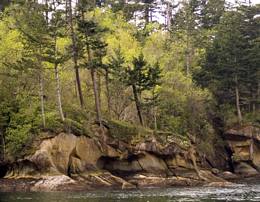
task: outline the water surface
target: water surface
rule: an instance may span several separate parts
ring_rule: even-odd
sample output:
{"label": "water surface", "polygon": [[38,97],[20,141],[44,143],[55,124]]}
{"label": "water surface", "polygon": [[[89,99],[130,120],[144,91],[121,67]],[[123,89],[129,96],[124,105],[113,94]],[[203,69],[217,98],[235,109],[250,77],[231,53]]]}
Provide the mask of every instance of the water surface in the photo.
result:
{"label": "water surface", "polygon": [[258,185],[238,185],[233,187],[225,188],[201,187],[178,188],[158,189],[153,189],[130,191],[104,191],[86,192],[46,193],[0,193],[0,202],[68,202],[217,202],[232,201],[247,202],[256,201],[260,202],[260,184]]}

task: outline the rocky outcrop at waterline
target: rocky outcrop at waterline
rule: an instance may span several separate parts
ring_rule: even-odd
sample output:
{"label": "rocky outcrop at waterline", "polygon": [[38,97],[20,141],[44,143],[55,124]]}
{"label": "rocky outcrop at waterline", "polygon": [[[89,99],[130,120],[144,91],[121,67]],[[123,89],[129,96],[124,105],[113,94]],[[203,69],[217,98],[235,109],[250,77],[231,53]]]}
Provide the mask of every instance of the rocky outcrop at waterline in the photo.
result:
{"label": "rocky outcrop at waterline", "polygon": [[225,132],[225,138],[232,153],[231,155],[233,167],[234,167],[234,172],[237,174],[245,176],[257,175],[260,171],[260,129],[257,127],[250,126],[247,126],[236,129],[231,129]]}
{"label": "rocky outcrop at waterline", "polygon": [[[104,128],[97,130],[93,136],[76,135],[69,133],[60,133],[56,135],[47,132],[40,135],[32,144],[29,152],[20,159],[1,167],[5,176],[4,182],[0,186],[0,191],[22,190],[41,191],[87,190],[101,188],[111,188],[128,189],[148,187],[187,186],[206,184],[219,185],[229,185],[225,179],[233,179],[238,177],[241,173],[237,172],[240,168],[236,165],[238,162],[233,156],[240,155],[243,160],[239,160],[239,164],[251,162],[258,167],[258,145],[254,145],[253,157],[245,160],[244,153],[236,147],[240,145],[238,140],[228,133],[226,134],[229,145],[233,153],[232,159],[236,169],[234,173],[226,171],[224,172],[205,164],[205,159],[199,153],[194,145],[192,145],[190,140],[168,134],[152,134],[149,130],[147,136],[136,136],[134,140],[128,136],[114,137],[109,130]],[[25,179],[31,179],[30,183],[23,183]],[[258,144],[257,139],[253,138],[254,144]],[[12,187],[7,185],[12,183]]]}

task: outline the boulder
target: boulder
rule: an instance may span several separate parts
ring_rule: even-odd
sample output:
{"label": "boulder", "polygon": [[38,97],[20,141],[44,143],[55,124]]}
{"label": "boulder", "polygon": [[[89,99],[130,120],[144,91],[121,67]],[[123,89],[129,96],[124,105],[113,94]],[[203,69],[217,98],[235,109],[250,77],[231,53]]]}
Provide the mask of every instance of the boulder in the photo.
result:
{"label": "boulder", "polygon": [[88,168],[95,168],[99,167],[97,165],[99,159],[102,155],[106,155],[101,151],[102,149],[102,147],[97,144],[99,143],[95,140],[84,136],[81,136],[77,138],[74,153],[71,155],[78,158],[81,162],[83,167]]}
{"label": "boulder", "polygon": [[93,169],[98,169],[99,159],[103,156],[109,155],[114,156],[119,156],[114,149],[107,149],[104,153],[104,150],[97,140],[93,139],[83,136],[77,136],[70,134],[61,133],[61,134],[51,138],[43,140],[36,150],[32,155],[25,157],[25,158],[14,163],[10,166],[7,177],[30,177],[47,176],[66,175],[70,175],[70,173],[78,173]]}
{"label": "boulder", "polygon": [[38,181],[31,187],[30,191],[60,191],[65,189],[65,187],[70,187],[68,186],[76,185],[76,181],[67,176],[63,175],[58,175],[60,176],[51,176],[45,177],[42,179]]}
{"label": "boulder", "polygon": [[247,163],[245,162],[242,162],[235,164],[234,169],[236,174],[242,175],[245,176],[250,176],[257,175],[260,173],[257,170]]}
{"label": "boulder", "polygon": [[142,169],[143,170],[150,173],[164,174],[168,174],[169,172],[169,171],[165,162],[165,161],[159,158],[152,154],[147,153],[145,152],[138,160],[139,163]]}
{"label": "boulder", "polygon": [[62,133],[57,136],[53,138],[44,140],[36,151],[32,156],[27,157],[30,161],[36,164],[41,169],[40,171],[49,175],[53,175],[62,174],[67,175],[70,158],[70,156],[72,152],[75,147],[77,139],[77,137],[71,134],[68,134]]}
{"label": "boulder", "polygon": [[218,176],[226,180],[229,180],[236,179],[239,177],[237,175],[229,171],[225,171],[223,172],[218,174]]}

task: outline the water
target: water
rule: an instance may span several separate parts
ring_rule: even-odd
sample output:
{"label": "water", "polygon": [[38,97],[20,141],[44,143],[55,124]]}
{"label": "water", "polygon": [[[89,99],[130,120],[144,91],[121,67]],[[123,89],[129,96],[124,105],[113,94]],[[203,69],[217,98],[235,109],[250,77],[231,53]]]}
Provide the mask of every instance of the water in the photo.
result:
{"label": "water", "polygon": [[152,189],[132,191],[106,191],[84,192],[75,192],[57,193],[53,192],[49,193],[0,193],[0,202],[217,202],[232,201],[247,202],[256,201],[260,202],[260,184],[258,185],[244,185],[225,188],[201,187],[178,188],[160,189]]}

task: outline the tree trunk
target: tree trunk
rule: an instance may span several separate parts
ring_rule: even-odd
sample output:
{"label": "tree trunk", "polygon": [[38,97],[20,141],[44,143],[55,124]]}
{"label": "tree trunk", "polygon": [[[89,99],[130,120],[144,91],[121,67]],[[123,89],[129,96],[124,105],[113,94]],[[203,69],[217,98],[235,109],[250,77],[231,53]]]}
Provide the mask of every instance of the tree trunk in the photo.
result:
{"label": "tree trunk", "polygon": [[238,118],[238,122],[241,126],[242,120],[242,115],[240,107],[240,98],[238,84],[238,79],[236,75],[235,80],[236,83],[235,86],[236,84],[235,88],[236,100],[236,105]]}
{"label": "tree trunk", "polygon": [[101,89],[102,91],[101,86],[101,76],[99,72],[97,70],[96,72],[97,82],[97,86],[98,92],[97,90],[98,94],[99,105],[100,107],[102,102],[101,101]]}
{"label": "tree trunk", "polygon": [[58,65],[56,62],[54,67],[55,71],[55,75],[56,85],[57,103],[60,116],[61,120],[63,121],[65,120],[63,111],[62,107],[61,96],[60,79],[59,78]]}
{"label": "tree trunk", "polygon": [[186,50],[185,56],[186,70],[186,75],[188,76],[190,72],[190,39],[189,32],[187,32],[187,36],[186,47],[187,45]]}
{"label": "tree trunk", "polygon": [[99,100],[98,95],[98,88],[96,78],[96,73],[95,69],[92,68],[91,71],[91,76],[93,84],[93,89],[95,100],[96,116],[98,122],[101,127],[102,122],[101,121],[101,113]]}
{"label": "tree trunk", "polygon": [[5,143],[5,139],[4,134],[1,130],[0,128],[0,134],[2,141],[2,150],[3,154],[2,152],[3,158],[2,160],[5,160],[5,153],[6,155],[5,146],[6,148]]}
{"label": "tree trunk", "polygon": [[156,97],[155,99],[155,93],[153,88],[153,103],[152,110],[154,121],[154,131],[157,132],[157,112],[156,114],[157,111],[155,101]]}
{"label": "tree trunk", "polygon": [[[257,89],[256,96],[256,101],[259,101],[260,99],[260,81],[258,81]],[[258,112],[259,108],[259,104],[257,103],[255,104],[256,108],[256,112]]]}
{"label": "tree trunk", "polygon": [[156,133],[157,131],[157,118],[156,109],[154,106],[153,110],[154,122],[154,129]]}
{"label": "tree trunk", "polygon": [[138,115],[140,123],[143,127],[144,124],[141,110],[141,106],[138,96],[137,90],[135,85],[132,85],[132,86],[134,97],[135,102]]}
{"label": "tree trunk", "polygon": [[257,99],[256,95],[253,91],[252,89],[252,100],[249,106],[250,106],[250,111],[248,112],[251,112],[251,110],[254,115],[256,111],[256,105]]}
{"label": "tree trunk", "polygon": [[[102,125],[101,116],[101,111],[99,99],[98,86],[97,84],[96,73],[95,69],[92,66],[90,71],[91,73],[92,82],[93,86],[93,89],[95,101],[96,117],[98,122],[100,126]],[[88,61],[91,62],[92,60],[91,55],[90,48],[87,44],[87,51],[88,57]]]}
{"label": "tree trunk", "polygon": [[168,30],[170,30],[171,26],[171,13],[170,2],[167,2],[166,15],[166,25]]}
{"label": "tree trunk", "polygon": [[43,125],[43,128],[47,127],[46,126],[45,110],[44,103],[44,90],[43,75],[41,71],[40,73],[40,77],[39,75],[40,79],[39,77],[40,90],[39,93],[41,105],[41,113]]}
{"label": "tree trunk", "polygon": [[82,91],[80,77],[79,73],[78,60],[78,53],[76,43],[76,36],[74,30],[73,24],[72,11],[72,5],[71,0],[69,0],[68,5],[69,9],[68,13],[69,17],[69,24],[71,33],[72,45],[73,58],[75,73],[77,86],[79,98],[80,104],[83,109],[84,106],[84,101]]}
{"label": "tree trunk", "polygon": [[105,74],[106,91],[107,99],[107,105],[108,109],[109,117],[111,116],[111,99],[110,95],[109,82],[109,73],[107,69],[104,71],[106,71]]}
{"label": "tree trunk", "polygon": [[48,7],[48,0],[45,0],[45,6],[46,6],[45,10],[46,8],[45,13],[45,18],[47,25],[49,20],[48,14],[49,16]]}
{"label": "tree trunk", "polygon": [[145,24],[146,26],[149,22],[149,16],[150,18],[149,13],[150,8],[149,7],[149,3],[145,3],[145,8],[144,13],[145,11],[144,16],[145,20]]}

